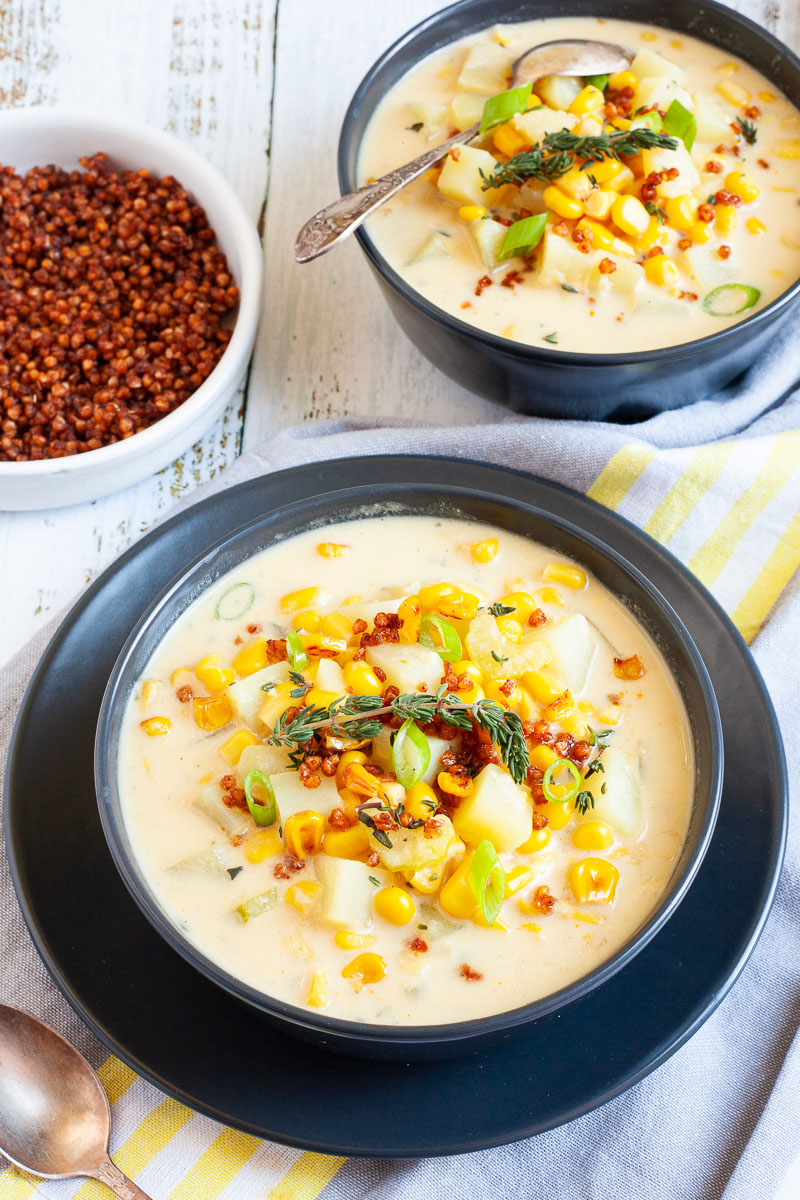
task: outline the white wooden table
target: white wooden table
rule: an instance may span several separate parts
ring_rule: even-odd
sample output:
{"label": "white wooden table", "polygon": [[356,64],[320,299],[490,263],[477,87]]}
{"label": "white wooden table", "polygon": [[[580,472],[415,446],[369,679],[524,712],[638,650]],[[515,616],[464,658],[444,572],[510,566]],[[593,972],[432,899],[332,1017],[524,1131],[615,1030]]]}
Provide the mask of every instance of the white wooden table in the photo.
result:
{"label": "white wooden table", "polygon": [[[199,484],[225,468],[242,449],[256,444],[282,426],[318,418],[372,414],[440,422],[479,420],[498,411],[438,374],[409,344],[388,314],[355,241],[310,266],[296,266],[291,249],[299,222],[336,195],[335,150],[342,116],[358,81],[377,55],[409,26],[443,5],[435,0],[366,4],[357,0],[177,0],[2,0],[0,7],[0,106],[40,104],[99,109],[140,118],[185,138],[225,173],[264,232],[266,286],[261,326],[248,386],[211,430],[176,463],[137,486],[98,501],[58,511],[0,515],[0,664],[129,544]],[[739,0],[733,4],[797,49],[800,45],[800,2],[788,0]]]}

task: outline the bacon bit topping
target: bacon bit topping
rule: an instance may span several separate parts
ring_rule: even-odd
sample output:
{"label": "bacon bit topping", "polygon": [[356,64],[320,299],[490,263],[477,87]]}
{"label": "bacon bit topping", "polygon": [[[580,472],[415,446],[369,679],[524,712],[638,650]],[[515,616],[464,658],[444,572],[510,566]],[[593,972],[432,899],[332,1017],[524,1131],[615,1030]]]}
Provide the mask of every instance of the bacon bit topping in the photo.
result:
{"label": "bacon bit topping", "polygon": [[552,233],[561,237],[567,237],[569,233],[569,228],[565,222],[561,221],[552,226]]}
{"label": "bacon bit topping", "polygon": [[367,630],[368,626],[367,622],[359,618],[353,622],[353,635],[359,636]]}
{"label": "bacon bit topping", "polygon": [[534,894],[533,901],[536,908],[541,914],[546,915],[552,913],[556,905],[556,898],[550,894],[549,889],[545,884],[537,888]]}
{"label": "bacon bit topping", "polygon": [[518,271],[512,270],[507,273],[505,277],[501,281],[501,286],[513,290],[515,284],[523,282],[523,277]]}
{"label": "bacon bit topping", "polygon": [[614,671],[616,676],[621,679],[630,680],[641,678],[645,673],[645,668],[637,654],[626,658],[614,658]]}
{"label": "bacon bit topping", "polygon": [[649,259],[657,256],[664,255],[665,252],[663,247],[659,245],[654,245],[656,246],[651,247],[646,256]]}
{"label": "bacon bit topping", "polygon": [[261,632],[262,626],[259,624],[253,622],[247,625],[247,632],[252,635],[254,635]]}
{"label": "bacon bit topping", "polygon": [[697,214],[698,219],[706,223],[712,223],[715,218],[715,211],[713,205],[709,204],[703,204],[698,207]]}
{"label": "bacon bit topping", "polygon": [[464,301],[466,302],[462,302],[460,306],[462,309],[466,309],[472,307],[472,306],[470,301]]}
{"label": "bacon bit topping", "polygon": [[265,650],[268,665],[287,659],[286,639],[267,639]]}
{"label": "bacon bit topping", "polygon": [[719,174],[724,171],[724,164],[716,160],[708,160],[705,165],[705,170],[710,173]]}
{"label": "bacon bit topping", "polygon": [[529,626],[533,627],[537,627],[547,623],[547,618],[542,609],[538,608],[533,610],[528,619]]}
{"label": "bacon bit topping", "polygon": [[379,666],[375,665],[372,669],[378,680],[382,683],[386,681],[386,675],[384,671]]}
{"label": "bacon bit topping", "polygon": [[549,823],[548,819],[544,814],[534,811],[532,815],[533,825],[533,830],[536,831],[545,828]]}
{"label": "bacon bit topping", "polygon": [[475,290],[475,295],[479,297],[485,289],[492,285],[493,280],[486,274],[478,280]]}
{"label": "bacon bit topping", "polygon": [[757,161],[758,165],[765,169],[769,169],[770,164],[764,158],[759,158]]}
{"label": "bacon bit topping", "polygon": [[744,116],[750,120],[756,120],[760,118],[761,114],[761,110],[756,106],[749,106],[744,109]]}
{"label": "bacon bit topping", "polygon": [[380,612],[375,615],[373,633],[362,632],[360,642],[362,648],[388,643],[399,643],[399,633],[402,619],[395,613],[386,613]]}
{"label": "bacon bit topping", "polygon": [[176,696],[180,703],[188,703],[193,697],[193,691],[190,685],[183,685],[176,690]]}
{"label": "bacon bit topping", "polygon": [[428,952],[428,946],[425,940],[417,936],[409,941],[408,944],[409,948],[412,952],[420,954]]}
{"label": "bacon bit topping", "polygon": [[328,819],[331,829],[342,831],[351,827],[351,822],[347,813],[341,807],[336,807],[330,813]]}
{"label": "bacon bit topping", "polygon": [[608,275],[617,271],[617,265],[611,258],[605,257],[599,262],[598,269],[601,274]]}
{"label": "bacon bit topping", "polygon": [[693,244],[691,238],[681,238],[678,243],[679,250],[685,251],[689,250]]}
{"label": "bacon bit topping", "polygon": [[274,866],[273,873],[276,878],[285,879],[290,877],[291,872],[298,872],[304,870],[306,864],[305,860],[301,860],[289,855],[285,855],[282,861]]}
{"label": "bacon bit topping", "polygon": [[740,197],[729,191],[723,189],[715,193],[715,200],[717,204],[722,205],[737,207],[741,205],[742,201]]}
{"label": "bacon bit topping", "polygon": [[731,255],[732,251],[730,246],[724,244],[720,245],[717,251],[718,256],[722,259],[728,259]]}
{"label": "bacon bit topping", "polygon": [[322,774],[327,777],[331,777],[335,776],[337,770],[340,754],[334,753],[324,758],[321,766]]}
{"label": "bacon bit topping", "polygon": [[456,162],[460,161],[461,155],[461,147],[453,147],[448,153],[451,158]]}
{"label": "bacon bit topping", "polygon": [[368,866],[374,867],[378,866],[380,862],[379,854],[374,850],[367,858],[366,862]]}
{"label": "bacon bit topping", "polygon": [[459,974],[464,979],[471,982],[478,981],[483,979],[483,974],[480,972],[473,969],[466,963],[462,963],[459,968]]}
{"label": "bacon bit topping", "polygon": [[690,302],[696,302],[698,299],[698,294],[690,291],[679,291],[676,298],[686,300]]}
{"label": "bacon bit topping", "polygon": [[500,692],[508,698],[512,695],[516,686],[516,680],[512,678],[508,678],[500,687]]}

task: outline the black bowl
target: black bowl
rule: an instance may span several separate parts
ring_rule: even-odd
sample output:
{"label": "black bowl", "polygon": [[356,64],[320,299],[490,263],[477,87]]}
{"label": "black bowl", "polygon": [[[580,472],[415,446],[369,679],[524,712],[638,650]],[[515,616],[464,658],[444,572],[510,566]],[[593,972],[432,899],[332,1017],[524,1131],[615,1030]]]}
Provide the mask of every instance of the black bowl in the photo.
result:
{"label": "black bowl", "polygon": [[[636,353],[578,354],[519,343],[474,328],[426,300],[398,275],[378,251],[363,227],[356,234],[395,318],[416,347],[441,370],[469,390],[523,412],[552,417],[630,421],[691,403],[715,392],[752,364],[793,310],[800,291],[800,280],[749,319],[698,341]],[[357,160],[365,129],[376,107],[392,86],[421,59],[458,39],[501,22],[508,23],[552,16],[605,16],[653,24],[691,34],[751,63],[800,108],[800,59],[773,36],[742,15],[711,0],[674,0],[668,5],[656,0],[568,0],[463,0],[424,20],[391,46],[368,71],[354,95],[344,119],[338,149],[339,184],[343,194],[355,189]]]}
{"label": "black bowl", "polygon": [[[458,484],[469,465],[436,459],[436,475],[443,483],[428,487],[406,483],[403,459],[391,460],[382,494],[366,486],[331,492],[281,510],[242,527],[184,569],[149,608],[131,634],[113,669],[99,716],[95,749],[95,777],[101,821],[117,868],[142,912],[170,945],[205,976],[293,1034],[335,1050],[362,1056],[405,1060],[442,1057],[467,1052],[507,1037],[512,1030],[587,994],[622,968],[649,942],[678,906],[696,873],[713,832],[720,796],[723,766],[720,718],[711,683],[698,651],[680,619],[652,583],[637,568],[595,537],[522,501]],[[645,924],[606,963],[566,988],[526,1006],[487,1018],[434,1026],[378,1026],[332,1018],[271,998],[234,978],[201,953],[163,913],[134,858],[122,816],[117,777],[121,721],[128,699],[155,649],[183,611],[223,574],[265,547],[306,529],[357,516],[374,517],[376,502],[398,512],[456,515],[488,522],[536,540],[585,564],[609,589],[622,599],[651,633],[666,656],[682,694],[690,717],[696,764],[695,801],[686,842],[666,890]],[[665,554],[665,572],[675,570]],[[354,478],[358,475],[358,460],[352,462]]]}

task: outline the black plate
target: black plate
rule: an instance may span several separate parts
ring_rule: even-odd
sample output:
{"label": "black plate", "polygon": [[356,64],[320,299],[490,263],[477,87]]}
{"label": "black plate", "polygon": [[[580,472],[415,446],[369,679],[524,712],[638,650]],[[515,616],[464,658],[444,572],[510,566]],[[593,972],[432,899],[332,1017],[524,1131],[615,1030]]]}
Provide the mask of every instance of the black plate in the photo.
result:
{"label": "black plate", "polygon": [[[519,1139],[572,1119],[618,1094],[667,1059],[713,1011],[741,970],[760,933],[773,898],[785,844],[788,798],[783,750],[774,711],[747,648],[711,596],[673,558],[634,526],[577,494],[517,472],[454,460],[408,457],[378,457],[306,466],[233,487],[175,517],[144,538],[103,574],[73,609],[44,655],[23,702],[10,753],[4,802],[9,861],[23,914],[44,961],[72,1005],[109,1047],[162,1090],[216,1119],[272,1140],[338,1154],[408,1157],[464,1152]],[[180,568],[230,530],[279,506],[348,485],[355,475],[362,482],[451,483],[508,494],[572,521],[634,560],[681,615],[703,656],[718,695],[725,733],[725,783],[721,811],[710,849],[689,894],[666,927],[631,964],[594,993],[510,1036],[500,1048],[479,1056],[412,1066],[344,1058],[288,1038],[195,972],[154,932],[121,883],[105,844],[95,804],[92,765],[95,724],[105,684],[119,650],[144,609]],[[403,1121],[387,1119],[386,1096],[400,1100]],[[465,1117],[460,1096],[473,1096],[474,1122]],[[41,780],[58,781],[58,819],[53,819],[53,790]]]}

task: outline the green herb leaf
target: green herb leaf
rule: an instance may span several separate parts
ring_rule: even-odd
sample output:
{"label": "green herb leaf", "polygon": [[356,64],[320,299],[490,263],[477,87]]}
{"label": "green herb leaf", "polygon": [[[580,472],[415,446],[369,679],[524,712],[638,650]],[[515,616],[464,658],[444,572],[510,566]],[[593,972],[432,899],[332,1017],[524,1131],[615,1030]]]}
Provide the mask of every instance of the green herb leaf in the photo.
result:
{"label": "green herb leaf", "polygon": [[579,791],[575,799],[574,808],[581,815],[586,815],[590,808],[594,808],[594,797],[590,791]]}
{"label": "green herb leaf", "polygon": [[658,111],[652,110],[637,115],[633,121],[632,128],[647,128],[655,132],[661,132],[663,128],[662,119]]}
{"label": "green herb leaf", "polygon": [[501,616],[508,615],[516,611],[516,607],[504,605],[498,601],[488,607],[489,613],[496,618]]}
{"label": "green herb leaf", "polygon": [[492,650],[491,653],[492,658],[499,664],[509,661],[508,657],[499,655],[496,651]]}
{"label": "green herb leaf", "polygon": [[576,294],[578,293],[578,289],[570,284],[566,283],[561,283],[561,288],[567,292]]}
{"label": "green herb leaf", "polygon": [[551,344],[558,344],[558,336],[557,332],[553,332],[544,336],[543,340]]}
{"label": "green herb leaf", "polygon": [[673,100],[670,104],[663,119],[663,129],[668,134],[680,138],[689,152],[692,148],[697,134],[697,125],[694,115],[677,100]]}
{"label": "green herb leaf", "polygon": [[419,729],[413,720],[409,718],[402,725],[395,738],[392,748],[392,766],[398,782],[407,790],[416,784],[428,768],[431,758],[431,750],[429,740]]}
{"label": "green herb leaf", "polygon": [[260,685],[260,689],[264,692],[268,692],[274,689],[277,685],[273,682],[268,682]]}
{"label": "green herb leaf", "polygon": [[517,114],[526,110],[532,90],[532,81],[524,85],[504,91],[487,99],[484,105],[480,123],[480,134],[492,128],[508,121]]}
{"label": "green herb leaf", "polygon": [[647,201],[645,205],[646,210],[651,216],[655,216],[659,225],[666,223],[666,214],[664,210],[659,207],[652,201]]}
{"label": "green herb leaf", "polygon": [[373,884],[376,887],[380,887],[380,881],[376,878],[370,875],[368,878],[369,882]]}
{"label": "green herb leaf", "polygon": [[563,130],[548,134],[529,150],[513,156],[505,162],[497,161],[491,175],[480,171],[485,189],[497,188],[507,183],[520,184],[532,178],[550,182],[562,176],[575,166],[578,159],[585,160],[582,169],[591,170],[591,164],[610,159],[637,155],[641,150],[656,148],[675,149],[679,143],[675,138],[648,128],[633,128],[595,135],[579,136]]}
{"label": "green herb leaf", "polygon": [[246,582],[239,582],[228,589],[219,600],[214,610],[214,617],[219,620],[236,620],[243,616],[252,606],[255,596],[255,591],[252,585]]}
{"label": "green herb leaf", "polygon": [[483,839],[476,848],[470,868],[470,883],[477,898],[482,914],[488,925],[494,924],[502,906],[505,895],[505,873],[494,846],[488,839]]}
{"label": "green herb leaf", "polygon": [[756,125],[752,122],[743,118],[738,118],[735,123],[742,136],[748,144],[753,145],[757,142],[758,131]]}
{"label": "green herb leaf", "polygon": [[540,213],[517,221],[508,228],[497,255],[498,261],[504,261],[515,256],[530,253],[539,243],[547,225],[548,213]]}
{"label": "green herb leaf", "polygon": [[238,874],[243,870],[243,866],[239,866],[232,868],[226,868],[227,872],[231,880],[235,879]]}

